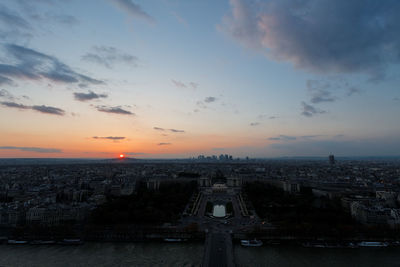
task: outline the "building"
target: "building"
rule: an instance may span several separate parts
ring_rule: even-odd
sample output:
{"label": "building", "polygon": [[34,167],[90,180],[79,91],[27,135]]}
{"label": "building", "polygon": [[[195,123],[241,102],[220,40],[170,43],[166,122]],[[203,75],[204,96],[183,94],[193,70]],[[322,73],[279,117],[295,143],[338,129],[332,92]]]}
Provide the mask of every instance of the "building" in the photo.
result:
{"label": "building", "polygon": [[211,179],[208,177],[201,177],[198,179],[198,183],[199,187],[210,187],[211,185]]}
{"label": "building", "polygon": [[242,179],[239,177],[228,177],[227,180],[227,186],[232,187],[241,187],[242,185]]}
{"label": "building", "polygon": [[335,159],[333,154],[329,155],[329,163],[333,165],[334,163],[335,165]]}

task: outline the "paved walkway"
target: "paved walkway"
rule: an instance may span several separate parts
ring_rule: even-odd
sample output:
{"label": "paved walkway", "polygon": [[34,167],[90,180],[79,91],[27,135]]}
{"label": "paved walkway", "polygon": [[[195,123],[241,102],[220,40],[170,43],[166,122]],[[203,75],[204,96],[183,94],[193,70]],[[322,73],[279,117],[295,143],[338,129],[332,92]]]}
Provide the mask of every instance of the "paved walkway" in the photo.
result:
{"label": "paved walkway", "polygon": [[[187,224],[191,222],[195,222],[199,224],[199,229],[207,232],[202,267],[231,267],[235,266],[232,242],[232,233],[235,232],[250,229],[259,222],[258,218],[243,217],[240,208],[237,197],[238,193],[219,193],[211,194],[204,193],[200,202],[198,212],[196,216],[185,218],[184,221]],[[206,205],[208,201],[215,203],[225,203],[232,202],[234,213],[234,217],[225,219],[223,218],[212,218],[205,216]]]}

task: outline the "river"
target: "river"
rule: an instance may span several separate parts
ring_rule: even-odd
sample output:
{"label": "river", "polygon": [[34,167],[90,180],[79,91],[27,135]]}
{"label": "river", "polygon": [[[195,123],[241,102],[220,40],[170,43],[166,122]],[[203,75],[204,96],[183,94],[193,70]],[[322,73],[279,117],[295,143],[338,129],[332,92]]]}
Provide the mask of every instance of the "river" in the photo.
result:
{"label": "river", "polygon": [[[19,245],[0,245],[0,266],[4,267],[13,266],[50,266],[54,267],[63,266],[200,266],[202,261],[203,243],[94,243],[88,242],[80,246],[61,246],[57,245],[51,246]],[[373,248],[351,249],[325,249],[282,246],[243,247],[235,244],[234,251],[237,266],[291,266],[295,267],[308,266],[386,266],[400,266],[400,248]]]}
{"label": "river", "polygon": [[183,244],[177,243],[90,243],[88,242],[83,245],[75,246],[68,246],[54,245],[50,246],[40,245],[0,245],[0,266],[4,267],[13,266],[45,267],[72,266],[76,267],[81,266],[105,266],[109,267],[114,266],[200,266],[203,255],[203,243],[187,243]]}
{"label": "river", "polygon": [[238,245],[235,248],[235,258],[237,266],[287,266],[300,267],[321,266],[325,267],[336,266],[345,267],[349,266],[354,267],[356,266],[369,267],[383,266],[388,267],[400,266],[400,248],[369,248],[347,249],[312,248],[305,248],[296,246],[274,246],[252,247],[242,247]]}

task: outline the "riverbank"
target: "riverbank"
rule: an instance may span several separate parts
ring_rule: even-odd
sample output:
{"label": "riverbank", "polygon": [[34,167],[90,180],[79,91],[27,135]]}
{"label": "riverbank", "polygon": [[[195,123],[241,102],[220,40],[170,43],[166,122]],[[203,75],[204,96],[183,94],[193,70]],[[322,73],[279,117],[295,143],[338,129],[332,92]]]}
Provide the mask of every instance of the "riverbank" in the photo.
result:
{"label": "riverbank", "polygon": [[[80,246],[36,246],[32,245],[20,246],[13,246],[5,245],[0,248],[0,266],[30,266],[34,267],[89,266],[188,266],[201,266],[204,249],[204,244],[200,242],[172,243],[152,242],[122,243],[118,242],[87,242]],[[295,267],[322,266],[390,266],[397,266],[400,261],[400,248],[392,248],[326,249],[304,248],[300,246],[283,245],[275,246],[266,244],[261,247],[243,247],[235,243],[233,248],[236,266],[291,266]]]}

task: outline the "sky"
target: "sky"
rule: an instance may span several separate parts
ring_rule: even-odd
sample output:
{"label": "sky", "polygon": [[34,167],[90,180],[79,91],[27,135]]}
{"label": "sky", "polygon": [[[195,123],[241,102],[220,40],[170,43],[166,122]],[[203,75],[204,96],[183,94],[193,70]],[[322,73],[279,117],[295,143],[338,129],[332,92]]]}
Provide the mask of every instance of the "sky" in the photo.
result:
{"label": "sky", "polygon": [[182,158],[209,155],[230,154],[237,157],[326,156],[400,156],[400,31],[400,0],[346,0],[201,0],[0,0],[0,158],[111,158],[122,153],[129,157],[144,158]]}

